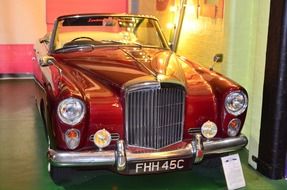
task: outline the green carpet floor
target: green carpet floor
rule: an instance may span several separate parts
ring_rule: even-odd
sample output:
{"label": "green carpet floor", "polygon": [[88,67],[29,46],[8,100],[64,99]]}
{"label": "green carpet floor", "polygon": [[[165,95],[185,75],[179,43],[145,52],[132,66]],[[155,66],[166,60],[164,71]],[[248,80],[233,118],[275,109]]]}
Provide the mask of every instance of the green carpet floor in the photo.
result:
{"label": "green carpet floor", "polygon": [[[46,154],[47,146],[45,138],[43,125],[39,115],[35,106],[34,95],[36,87],[33,80],[0,80],[0,143],[1,147],[0,160],[0,190],[54,190],[58,189],[73,190],[103,190],[107,189],[116,190],[121,190],[134,189],[139,190],[144,189],[167,190],[196,189],[227,189],[222,168],[220,167],[213,167],[206,165],[195,165],[191,171],[179,172],[155,175],[135,176],[123,176],[107,171],[87,171],[79,172],[75,179],[63,187],[55,185],[48,175]],[[283,180],[271,180],[263,176],[247,165],[248,150],[243,150],[239,152],[243,166],[243,170],[247,186],[241,189],[260,190],[278,189],[287,190],[287,181]]]}

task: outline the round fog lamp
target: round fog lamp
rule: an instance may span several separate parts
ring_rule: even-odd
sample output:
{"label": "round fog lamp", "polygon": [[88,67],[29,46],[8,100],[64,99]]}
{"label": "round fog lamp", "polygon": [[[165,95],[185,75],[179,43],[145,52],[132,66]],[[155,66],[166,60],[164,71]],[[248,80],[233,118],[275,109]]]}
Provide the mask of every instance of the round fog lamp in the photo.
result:
{"label": "round fog lamp", "polygon": [[217,133],[217,127],[215,123],[211,121],[208,121],[204,123],[201,128],[201,132],[204,137],[210,139],[208,138],[213,138]]}
{"label": "round fog lamp", "polygon": [[108,146],[110,144],[111,140],[111,135],[107,130],[103,129],[99,130],[95,133],[94,138],[94,142],[96,146],[100,148],[104,148]]}
{"label": "round fog lamp", "polygon": [[241,121],[239,119],[235,118],[236,119],[233,119],[229,122],[228,127],[228,132],[227,130],[228,135],[233,137],[237,135],[240,129],[241,125]]}

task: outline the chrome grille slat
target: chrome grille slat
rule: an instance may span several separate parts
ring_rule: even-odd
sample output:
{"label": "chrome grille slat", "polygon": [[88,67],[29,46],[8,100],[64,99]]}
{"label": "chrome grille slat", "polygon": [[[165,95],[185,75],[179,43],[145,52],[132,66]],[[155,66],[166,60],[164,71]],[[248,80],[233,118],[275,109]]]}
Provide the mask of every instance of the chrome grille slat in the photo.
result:
{"label": "chrome grille slat", "polygon": [[150,87],[145,86],[142,88],[136,87],[136,89],[126,90],[125,99],[125,116],[127,141],[128,145],[158,149],[173,144],[182,140],[183,132],[185,97],[185,91],[181,86],[173,85],[166,87],[160,87],[158,84]]}
{"label": "chrome grille slat", "polygon": [[189,128],[188,131],[189,134],[192,135],[193,135],[197,133],[201,133],[201,128]]}

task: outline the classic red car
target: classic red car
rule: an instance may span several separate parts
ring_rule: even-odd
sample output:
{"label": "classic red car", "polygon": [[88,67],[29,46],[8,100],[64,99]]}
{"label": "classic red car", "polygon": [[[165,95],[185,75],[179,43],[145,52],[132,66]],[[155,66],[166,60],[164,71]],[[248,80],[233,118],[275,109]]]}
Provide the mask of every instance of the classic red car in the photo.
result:
{"label": "classic red car", "polygon": [[177,55],[171,51],[160,29],[157,21],[154,17],[144,16],[104,14],[88,14],[84,15],[72,15],[59,17],[56,21],[51,35],[47,35],[38,41],[35,47],[38,64],[35,64],[35,78],[40,90],[37,96],[37,104],[45,124],[49,146],[48,150],[49,168],[52,177],[57,183],[66,180],[65,171],[72,168],[76,169],[82,167],[101,168],[105,167],[118,173],[131,175],[144,174],[190,169],[193,164],[199,162],[206,156],[213,154],[220,154],[238,150],[247,144],[247,138],[240,133],[246,116],[248,100],[247,92],[244,88],[223,76]]}

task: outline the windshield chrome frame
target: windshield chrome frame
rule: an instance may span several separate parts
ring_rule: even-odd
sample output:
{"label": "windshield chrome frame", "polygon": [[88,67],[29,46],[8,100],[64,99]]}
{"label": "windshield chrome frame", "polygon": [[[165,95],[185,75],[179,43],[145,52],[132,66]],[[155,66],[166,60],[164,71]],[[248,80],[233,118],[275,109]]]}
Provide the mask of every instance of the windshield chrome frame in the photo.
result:
{"label": "windshield chrome frame", "polygon": [[[155,17],[149,16],[134,15],[116,14],[80,14],[78,15],[70,15],[62,16],[58,17],[54,23],[54,27],[53,28],[49,46],[49,53],[56,53],[54,47],[54,40],[58,29],[58,25],[60,21],[71,18],[91,17],[94,16],[102,16],[123,17],[127,17],[144,18],[151,19],[155,21],[155,27],[159,35],[160,41],[161,41],[163,46],[162,49],[170,49],[166,40],[165,36],[164,36],[157,19]],[[143,46],[144,48],[144,45]]]}

